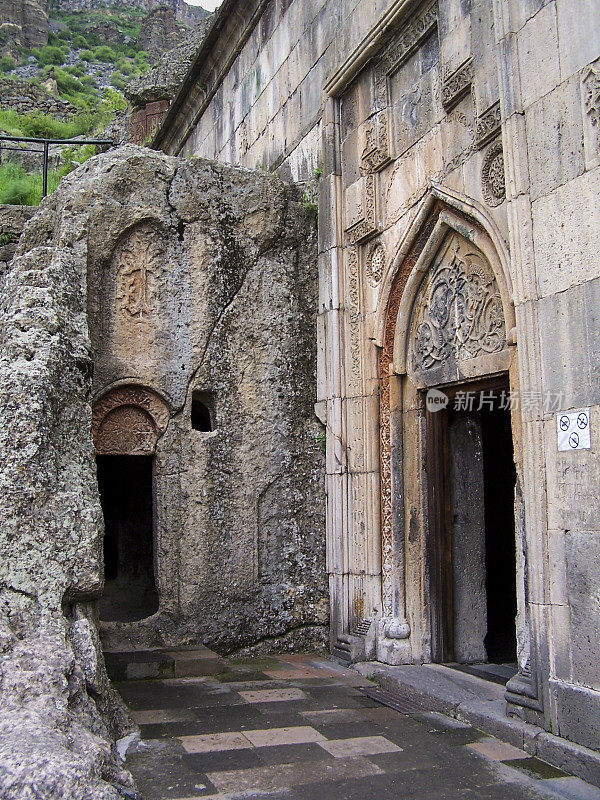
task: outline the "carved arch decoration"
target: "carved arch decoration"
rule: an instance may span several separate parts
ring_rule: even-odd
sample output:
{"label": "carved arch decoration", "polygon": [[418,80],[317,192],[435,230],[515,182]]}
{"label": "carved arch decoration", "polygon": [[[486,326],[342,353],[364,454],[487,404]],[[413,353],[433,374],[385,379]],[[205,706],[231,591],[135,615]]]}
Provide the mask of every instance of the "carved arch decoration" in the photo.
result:
{"label": "carved arch decoration", "polygon": [[155,391],[136,385],[114,387],[94,402],[92,412],[92,430],[96,453],[100,455],[154,455],[156,447],[156,443],[167,427],[170,415],[166,402]]}
{"label": "carved arch decoration", "polygon": [[[409,373],[420,388],[436,383],[422,380],[423,370],[414,369],[413,335],[423,323],[430,323],[435,335],[425,348],[425,354],[451,352],[455,360],[464,344],[467,354],[491,353],[505,356],[507,342],[514,342],[515,318],[506,251],[502,246],[496,247],[497,232],[492,228],[492,237],[480,222],[465,214],[468,205],[455,197],[444,196],[442,190],[433,190],[423,203],[382,281],[382,292],[375,322],[375,339],[381,347],[379,361],[380,408],[380,496],[383,617],[392,617],[394,612],[394,579],[395,563],[393,533],[392,460],[391,433],[391,376]],[[434,298],[433,308],[417,301]],[[442,200],[452,200],[453,209]],[[465,260],[465,253],[474,257]]]}

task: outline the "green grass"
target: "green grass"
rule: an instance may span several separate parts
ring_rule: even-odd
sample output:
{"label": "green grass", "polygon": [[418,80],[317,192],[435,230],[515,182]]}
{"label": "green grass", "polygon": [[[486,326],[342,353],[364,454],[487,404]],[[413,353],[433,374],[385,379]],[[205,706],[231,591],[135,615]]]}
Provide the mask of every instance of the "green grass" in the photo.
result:
{"label": "green grass", "polygon": [[61,120],[46,114],[22,115],[11,109],[0,109],[0,130],[9,135],[39,138],[60,139],[67,139],[92,133],[96,129],[103,127],[111,120],[114,111],[120,104],[120,95],[115,99],[113,91],[97,111],[83,111],[71,119],[66,121]]}
{"label": "green grass", "polygon": [[[42,200],[43,182],[42,173],[27,173],[21,165],[11,162],[0,165],[0,204],[36,206]],[[48,194],[54,193],[62,178],[94,154],[95,150],[94,146],[83,146],[78,148],[73,147],[65,148],[63,152],[64,162],[59,169],[48,171]]]}

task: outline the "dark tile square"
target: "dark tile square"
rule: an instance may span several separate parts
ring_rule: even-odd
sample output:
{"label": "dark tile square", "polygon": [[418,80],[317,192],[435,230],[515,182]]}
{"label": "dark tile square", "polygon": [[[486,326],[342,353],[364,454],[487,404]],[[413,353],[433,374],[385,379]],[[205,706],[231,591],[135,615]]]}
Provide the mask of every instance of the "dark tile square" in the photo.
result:
{"label": "dark tile square", "polygon": [[334,758],[316,743],[306,743],[308,744],[286,745],[263,747],[258,749],[259,755],[262,761],[266,765],[274,765],[331,760]]}
{"label": "dark tile square", "polygon": [[547,779],[570,777],[569,774],[535,757],[520,759],[505,761],[503,763],[511,767],[522,771],[536,778]]}
{"label": "dark tile square", "polygon": [[183,756],[183,760],[189,770],[195,773],[209,773],[223,771],[230,771],[240,769],[248,769],[263,766],[263,763],[256,749],[240,749],[235,750],[193,754],[187,754]]}
{"label": "dark tile square", "polygon": [[272,680],[271,678],[262,672],[239,672],[228,672],[218,676],[218,680],[223,683],[236,682],[244,682],[265,681]]}
{"label": "dark tile square", "polygon": [[369,736],[385,736],[384,730],[377,724],[367,720],[363,722],[343,722],[327,724],[318,723],[311,726],[330,739],[345,739]]}
{"label": "dark tile square", "polygon": [[230,705],[232,706],[195,708],[191,709],[197,717],[198,721],[202,726],[205,733],[214,733],[243,730],[250,728],[260,728],[264,720],[264,716],[256,709],[248,705]]}

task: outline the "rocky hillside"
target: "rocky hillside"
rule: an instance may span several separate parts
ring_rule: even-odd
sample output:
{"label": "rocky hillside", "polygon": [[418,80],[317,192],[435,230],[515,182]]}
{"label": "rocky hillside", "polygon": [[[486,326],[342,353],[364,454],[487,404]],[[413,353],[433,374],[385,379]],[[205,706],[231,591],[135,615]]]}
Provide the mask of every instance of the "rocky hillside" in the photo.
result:
{"label": "rocky hillside", "polygon": [[[211,15],[202,8],[189,6],[182,0],[0,0],[0,133],[16,136],[63,138],[103,134],[109,125],[111,140],[127,141],[129,133],[129,96],[136,107],[140,96],[171,98],[186,71]],[[16,154],[0,148],[0,203],[36,204],[41,196],[41,160],[34,155]],[[94,151],[69,152],[68,158],[53,162],[54,171],[48,180],[51,191],[71,168]],[[144,129],[139,141],[145,141],[151,134]],[[122,116],[120,121],[111,123],[116,113]]]}

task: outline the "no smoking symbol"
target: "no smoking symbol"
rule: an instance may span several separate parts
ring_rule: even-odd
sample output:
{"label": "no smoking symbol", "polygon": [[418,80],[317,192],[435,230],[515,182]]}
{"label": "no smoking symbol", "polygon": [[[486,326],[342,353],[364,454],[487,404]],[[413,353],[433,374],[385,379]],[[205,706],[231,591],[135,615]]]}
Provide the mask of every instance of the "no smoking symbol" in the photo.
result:
{"label": "no smoking symbol", "polygon": [[572,449],[577,449],[579,445],[579,436],[576,432],[572,432],[569,438],[569,444]]}
{"label": "no smoking symbol", "polygon": [[560,428],[563,432],[568,430],[570,426],[570,422],[568,417],[566,416],[561,416],[559,424],[560,424]]}
{"label": "no smoking symbol", "polygon": [[584,429],[587,427],[588,423],[588,419],[586,414],[582,413],[580,413],[577,418],[577,425],[579,429]]}

